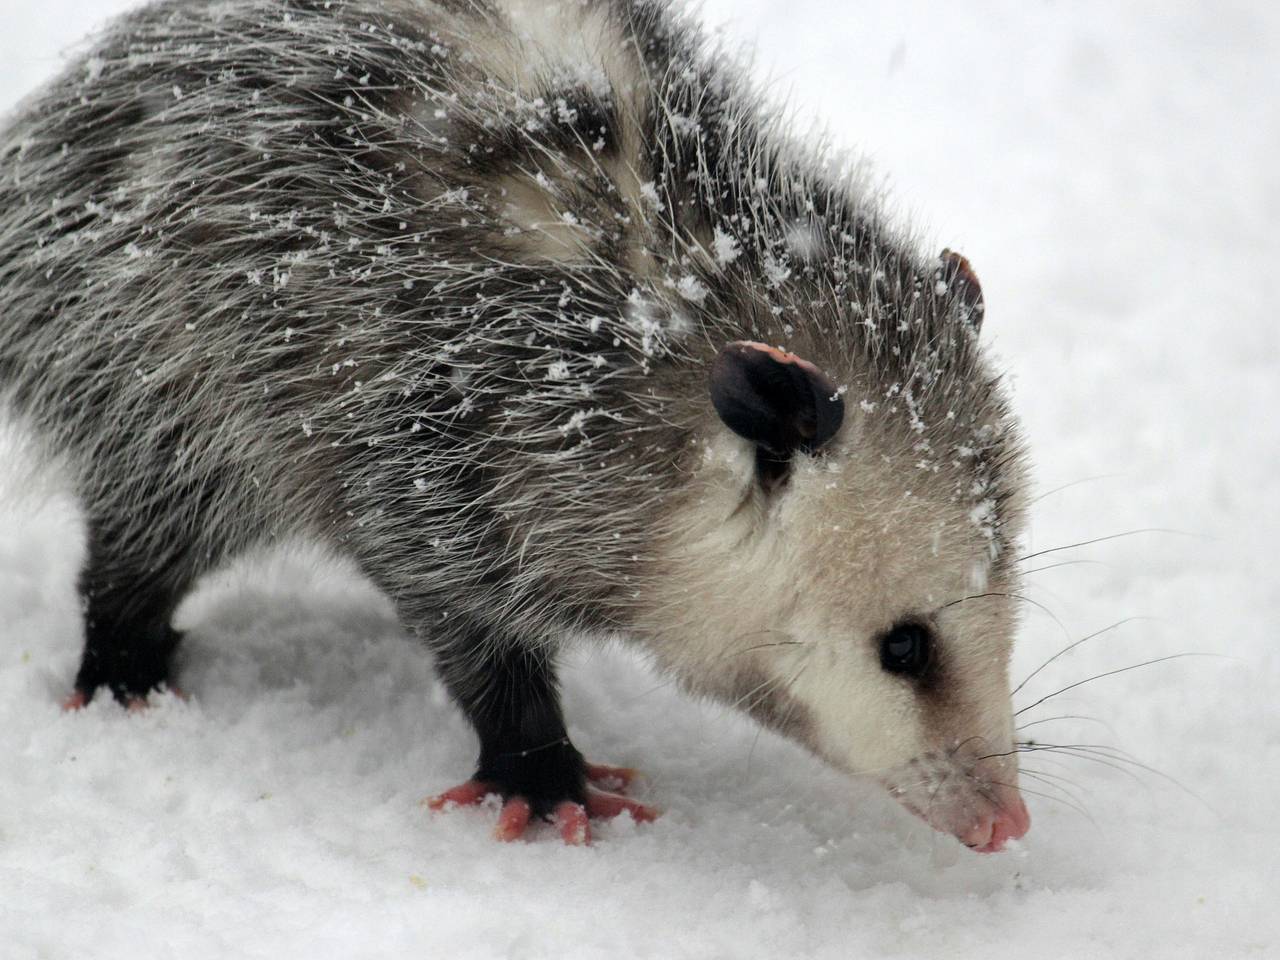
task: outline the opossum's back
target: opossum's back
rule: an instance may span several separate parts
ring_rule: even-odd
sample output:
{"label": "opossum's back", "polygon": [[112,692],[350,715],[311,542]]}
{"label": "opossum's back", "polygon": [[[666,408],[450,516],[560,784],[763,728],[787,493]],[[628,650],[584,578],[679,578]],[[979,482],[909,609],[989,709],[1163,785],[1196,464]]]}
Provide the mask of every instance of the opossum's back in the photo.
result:
{"label": "opossum's back", "polygon": [[403,268],[430,229],[424,204],[413,210],[418,236],[408,238],[404,211],[406,138],[385,108],[411,75],[430,76],[432,56],[404,23],[373,28],[366,4],[279,4],[250,0],[226,4],[171,3],[148,8],[117,23],[91,52],[27,105],[0,139],[0,352],[7,385],[39,411],[56,399],[62,422],[136,421],[136,416],[179,409],[221,391],[227,416],[265,394],[306,391],[322,372],[358,365],[358,349],[343,341],[342,329],[394,309],[406,299]]}

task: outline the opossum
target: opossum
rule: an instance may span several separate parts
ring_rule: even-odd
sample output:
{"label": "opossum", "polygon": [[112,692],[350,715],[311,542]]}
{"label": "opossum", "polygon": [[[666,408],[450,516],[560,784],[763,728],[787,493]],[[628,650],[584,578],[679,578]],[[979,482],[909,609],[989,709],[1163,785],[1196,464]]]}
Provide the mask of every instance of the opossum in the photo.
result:
{"label": "opossum", "polygon": [[86,640],[71,707],[104,690],[129,703],[171,683],[175,608],[197,577],[259,543],[308,536],[351,556],[433,653],[442,680],[479,735],[480,758],[472,780],[437,797],[436,806],[500,794],[499,837],[519,837],[532,817],[554,819],[571,843],[589,839],[588,813],[652,817],[653,809],[592,785],[629,774],[586,763],[567,735],[557,691],[556,658],[566,635],[621,635],[692,693],[737,707],[847,773],[875,777],[910,810],[976,850],[995,851],[1030,825],[1017,785],[1008,676],[1027,468],[1023,442],[1000,378],[979,344],[986,304],[973,268],[957,253],[928,254],[842,155],[793,136],[783,115],[687,17],[659,0],[161,0],[117,20],[56,80],[28,100],[0,134],[0,379],[6,404],[71,465],[87,517]]}

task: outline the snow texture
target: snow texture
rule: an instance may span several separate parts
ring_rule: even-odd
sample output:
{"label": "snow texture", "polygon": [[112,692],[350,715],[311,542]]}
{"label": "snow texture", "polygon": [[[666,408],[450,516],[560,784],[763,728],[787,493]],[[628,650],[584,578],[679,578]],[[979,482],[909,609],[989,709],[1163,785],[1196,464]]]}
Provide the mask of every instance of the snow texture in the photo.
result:
{"label": "snow texture", "polygon": [[[489,837],[493,810],[428,814],[418,800],[468,774],[474,740],[434,679],[426,654],[403,638],[386,602],[344,567],[307,550],[256,559],[208,581],[179,614],[192,633],[180,669],[189,702],[166,696],[141,715],[100,699],[80,714],[61,714],[81,643],[74,579],[82,549],[79,519],[55,469],[34,469],[16,428],[0,438],[0,958],[379,957],[659,958],[843,957],[1279,957],[1280,766],[1278,521],[1280,334],[1273,298],[1280,220],[1280,13],[1264,4],[949,4],[703,0],[729,43],[758,39],[757,69],[781,78],[794,110],[867,153],[892,183],[898,205],[975,264],[987,297],[985,330],[1011,374],[1038,467],[1030,553],[1144,528],[1160,529],[1046,554],[1033,563],[1015,681],[1071,642],[1125,618],[1135,618],[1059,657],[1016,694],[1025,734],[1053,744],[1112,744],[1147,766],[1050,752],[1026,757],[1034,829],[1011,853],[978,858],[916,822],[873,786],[850,782],[739,716],[687,700],[623,651],[584,646],[565,681],[571,735],[591,758],[645,769],[641,797],[667,809],[657,824],[603,823],[591,849],[567,849],[543,831],[530,842],[498,847]],[[121,0],[10,0],[0,18],[0,102],[7,108],[59,65],[62,51]],[[1044,695],[1095,675],[1182,652],[1200,653],[1100,678],[1033,707]]]}

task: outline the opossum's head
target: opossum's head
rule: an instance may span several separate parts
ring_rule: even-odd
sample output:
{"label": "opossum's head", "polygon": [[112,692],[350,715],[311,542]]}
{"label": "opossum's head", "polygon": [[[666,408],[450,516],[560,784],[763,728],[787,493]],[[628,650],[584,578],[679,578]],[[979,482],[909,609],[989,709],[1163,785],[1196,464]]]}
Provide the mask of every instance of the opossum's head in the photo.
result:
{"label": "opossum's head", "polygon": [[924,428],[925,400],[910,400],[849,368],[829,374],[795,355],[757,343],[728,344],[712,365],[711,389],[692,475],[664,550],[652,640],[659,657],[688,687],[739,707],[847,772],[875,777],[912,812],[976,850],[991,853],[1027,831],[1030,822],[1018,789],[1008,668],[1015,623],[1013,543],[1021,523],[1018,444],[999,398],[988,389],[971,394],[965,415],[947,417],[946,404],[931,407],[942,426]]}

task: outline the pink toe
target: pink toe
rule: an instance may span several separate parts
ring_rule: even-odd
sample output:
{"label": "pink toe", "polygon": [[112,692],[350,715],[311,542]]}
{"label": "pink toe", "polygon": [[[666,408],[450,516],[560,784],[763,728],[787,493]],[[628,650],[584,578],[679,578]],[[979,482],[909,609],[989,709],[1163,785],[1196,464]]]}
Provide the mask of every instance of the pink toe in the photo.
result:
{"label": "pink toe", "polygon": [[61,705],[63,711],[70,712],[79,710],[87,706],[89,699],[83,691],[76,689],[71,694],[64,698]]}
{"label": "pink toe", "polygon": [[554,820],[564,842],[568,845],[586,845],[590,843],[591,835],[587,811],[582,805],[572,801],[564,801],[557,805],[554,811]]}
{"label": "pink toe", "polygon": [[531,808],[528,802],[522,797],[512,797],[504,805],[500,813],[494,832],[495,839],[504,842],[510,842],[521,838],[524,834],[531,817]]}
{"label": "pink toe", "polygon": [[479,804],[489,794],[495,792],[489,784],[478,781],[472,780],[449,789],[438,795],[428,798],[425,802],[428,807],[433,810],[442,810],[448,805],[467,806]]}
{"label": "pink toe", "polygon": [[638,822],[651,822],[660,815],[660,811],[626,797],[602,791],[592,789],[587,792],[586,807],[589,816],[597,818],[610,818],[615,817],[626,811]]}

